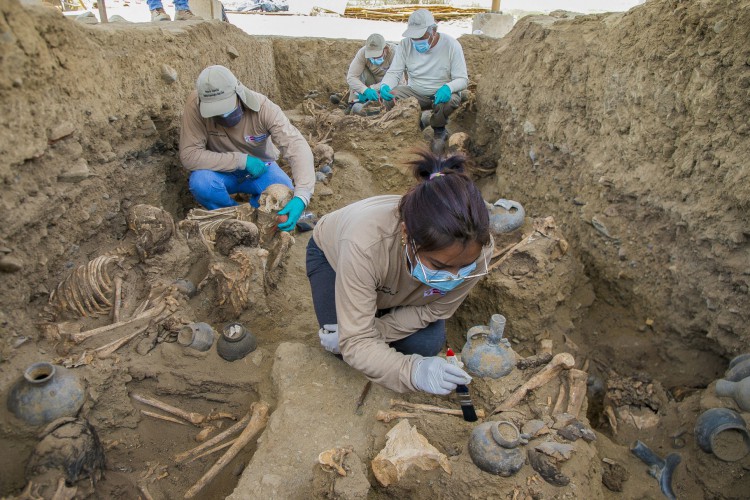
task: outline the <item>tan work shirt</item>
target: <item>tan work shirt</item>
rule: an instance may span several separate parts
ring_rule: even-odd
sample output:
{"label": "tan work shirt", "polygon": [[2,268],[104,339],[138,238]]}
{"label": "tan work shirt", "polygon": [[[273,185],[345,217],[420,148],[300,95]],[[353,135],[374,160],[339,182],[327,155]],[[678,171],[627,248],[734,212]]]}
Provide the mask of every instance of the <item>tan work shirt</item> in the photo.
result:
{"label": "tan work shirt", "polygon": [[299,197],[307,206],[314,191],[315,177],[313,155],[309,145],[297,128],[292,125],[279,106],[263,95],[246,89],[245,91],[253,94],[260,100],[260,109],[256,112],[245,106],[242,119],[237,126],[228,128],[219,125],[213,118],[201,118],[197,92],[193,91],[187,99],[183,115],[179,146],[181,163],[188,170],[210,170],[228,172],[244,169],[247,156],[251,155],[265,161],[276,161],[279,156],[279,148],[291,167],[295,196]]}
{"label": "tan work shirt", "polygon": [[[363,93],[368,88],[372,88],[379,91],[381,81],[389,68],[396,52],[398,44],[387,43],[389,49],[381,65],[376,65],[370,62],[365,55],[365,47],[360,48],[351,62],[349,68],[346,79],[351,90],[359,94]],[[352,101],[356,100],[356,95],[351,95],[350,100]]]}
{"label": "tan work shirt", "polygon": [[[336,273],[335,294],[340,350],[345,361],[373,381],[398,392],[415,391],[411,380],[412,366],[422,356],[401,354],[387,344],[406,337],[438,320],[450,318],[480,278],[468,279],[453,290],[444,294],[412,278],[406,259],[397,207],[401,196],[386,195],[365,199],[326,215],[319,220],[312,235]],[[477,262],[478,269],[484,269],[484,259],[491,255],[492,244],[484,248]],[[391,308],[390,313],[375,319],[376,310]]]}

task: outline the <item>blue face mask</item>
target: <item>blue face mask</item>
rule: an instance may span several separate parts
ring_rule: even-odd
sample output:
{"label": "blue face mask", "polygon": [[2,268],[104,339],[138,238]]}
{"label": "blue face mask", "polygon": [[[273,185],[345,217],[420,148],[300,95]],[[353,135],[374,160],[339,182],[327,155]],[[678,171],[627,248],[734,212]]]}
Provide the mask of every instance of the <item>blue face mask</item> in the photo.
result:
{"label": "blue face mask", "polygon": [[411,40],[412,45],[418,53],[426,53],[430,49],[430,45],[432,40],[432,31],[430,31],[427,39],[423,40]]}
{"label": "blue face mask", "polygon": [[236,126],[241,120],[243,116],[243,109],[241,105],[230,112],[220,116],[215,116],[214,119],[218,124],[223,126],[229,128]]}
{"label": "blue face mask", "polygon": [[379,57],[381,58],[369,58],[369,61],[373,64],[377,66],[380,66],[384,61],[384,57]]}
{"label": "blue face mask", "polygon": [[470,275],[476,268],[476,262],[459,269],[458,274],[456,275],[444,270],[432,270],[423,265],[416,254],[416,250],[414,250],[417,262],[413,264],[405,247],[406,258],[411,266],[411,276],[418,281],[432,288],[434,288],[442,292],[448,292],[454,289],[462,283],[466,277]]}

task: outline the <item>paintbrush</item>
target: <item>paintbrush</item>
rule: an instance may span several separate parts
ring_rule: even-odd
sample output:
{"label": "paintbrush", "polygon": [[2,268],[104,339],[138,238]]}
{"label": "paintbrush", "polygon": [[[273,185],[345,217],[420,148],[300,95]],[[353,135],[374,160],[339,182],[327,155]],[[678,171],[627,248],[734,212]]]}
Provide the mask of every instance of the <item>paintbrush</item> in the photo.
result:
{"label": "paintbrush", "polygon": [[[474,422],[478,420],[476,412],[470,396],[468,387],[465,385],[457,385],[456,390],[461,407],[464,420],[470,422]],[[451,365],[460,366],[455,354],[450,347],[446,352],[446,359]]]}

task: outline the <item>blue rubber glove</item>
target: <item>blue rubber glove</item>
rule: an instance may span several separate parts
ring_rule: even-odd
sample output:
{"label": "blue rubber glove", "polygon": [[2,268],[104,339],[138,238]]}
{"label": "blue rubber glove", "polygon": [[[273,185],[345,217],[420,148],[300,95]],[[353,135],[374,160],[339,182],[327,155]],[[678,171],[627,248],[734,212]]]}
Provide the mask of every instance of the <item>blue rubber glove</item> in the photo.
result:
{"label": "blue rubber glove", "polygon": [[435,94],[434,103],[435,105],[443,103],[449,102],[452,94],[450,87],[446,84],[445,84],[439,88]]}
{"label": "blue rubber glove", "polygon": [[248,174],[252,179],[256,179],[266,173],[268,167],[264,161],[251,155],[247,155],[245,169]]}
{"label": "blue rubber glove", "polygon": [[391,89],[388,85],[381,85],[380,90],[380,94],[381,98],[387,101],[389,101],[393,100],[394,96],[390,93]]}
{"label": "blue rubber glove", "polygon": [[368,88],[361,94],[359,94],[359,101],[363,103],[369,101],[378,101],[379,99],[378,93],[372,88]]}
{"label": "blue rubber glove", "polygon": [[339,335],[337,329],[337,323],[332,325],[325,325],[318,332],[321,344],[324,349],[334,354],[340,354],[339,345]]}
{"label": "blue rubber glove", "polygon": [[278,213],[278,215],[287,215],[288,217],[287,221],[278,224],[278,228],[283,231],[291,232],[295,227],[298,220],[305,208],[305,203],[298,197],[293,197]]}
{"label": "blue rubber glove", "polygon": [[418,390],[432,394],[445,395],[449,394],[455,390],[458,385],[468,385],[471,381],[471,377],[463,370],[457,366],[449,363],[444,358],[435,356],[421,358],[414,363],[411,377],[412,385]]}

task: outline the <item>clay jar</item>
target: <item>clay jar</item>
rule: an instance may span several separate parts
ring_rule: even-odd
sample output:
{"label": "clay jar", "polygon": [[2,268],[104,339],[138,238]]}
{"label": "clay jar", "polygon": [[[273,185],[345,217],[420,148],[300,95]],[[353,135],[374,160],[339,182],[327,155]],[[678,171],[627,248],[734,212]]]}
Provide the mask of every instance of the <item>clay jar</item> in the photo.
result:
{"label": "clay jar", "polygon": [[7,401],[7,408],[17,417],[31,425],[39,425],[48,423],[60,417],[71,417],[76,415],[85,401],[85,387],[77,375],[61,366],[45,362],[39,362],[31,365],[26,369],[22,377],[15,383],[10,392]]}
{"label": "clay jar", "polygon": [[721,397],[731,397],[743,411],[750,411],[750,376],[749,378],[745,378],[738,382],[734,382],[722,379],[717,381],[716,390],[717,395]]}
{"label": "clay jar", "polygon": [[506,322],[506,318],[500,314],[495,314],[491,317],[489,326],[473,326],[467,333],[467,341],[462,350],[461,358],[466,367],[467,371],[473,375],[496,379],[508,375],[516,365],[516,356],[510,345],[509,341],[503,337]]}
{"label": "clay jar", "polygon": [[217,353],[224,359],[228,361],[233,361],[243,358],[249,353],[255,350],[257,346],[257,342],[255,336],[250,333],[242,324],[234,322],[226,325],[223,329],[222,336],[217,342]]}
{"label": "clay jar", "polygon": [[750,352],[736,357],[732,359],[723,379],[734,382],[738,382],[750,376]]}
{"label": "clay jar", "polygon": [[473,429],[468,446],[470,456],[474,464],[482,470],[489,473],[506,477],[513,475],[521,469],[525,461],[525,454],[517,448],[521,442],[521,436],[515,425],[507,421],[484,422]]}
{"label": "clay jar", "polygon": [[740,460],[750,452],[750,435],[743,419],[737,412],[727,408],[713,408],[702,413],[697,420],[694,432],[699,446],[705,452],[712,453],[719,459],[730,462]]}
{"label": "clay jar", "polygon": [[200,323],[191,323],[182,327],[178,333],[177,342],[181,345],[195,349],[202,352],[207,351],[212,346],[214,338],[214,331],[211,326],[206,323],[198,322]]}

